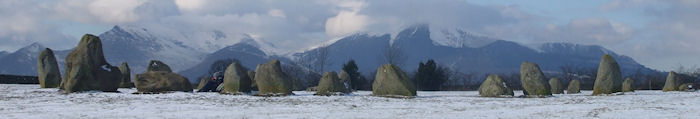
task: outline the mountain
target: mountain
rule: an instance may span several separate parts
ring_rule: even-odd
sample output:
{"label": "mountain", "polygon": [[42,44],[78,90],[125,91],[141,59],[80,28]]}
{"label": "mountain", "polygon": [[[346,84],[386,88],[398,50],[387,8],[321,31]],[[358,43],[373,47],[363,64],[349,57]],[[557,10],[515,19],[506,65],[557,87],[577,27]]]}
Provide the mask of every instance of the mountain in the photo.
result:
{"label": "mountain", "polygon": [[[0,74],[26,75],[33,76],[37,75],[36,68],[37,59],[40,54],[46,47],[39,43],[33,43],[16,51],[12,53],[7,54],[0,58],[0,65],[3,67],[0,67]],[[59,64],[63,64],[63,59],[59,57],[65,57],[68,53],[64,51],[53,51],[57,59]],[[64,66],[59,65],[59,68],[62,68]]]}
{"label": "mountain", "polygon": [[278,59],[281,63],[283,68],[293,67],[294,69],[298,69],[301,71],[292,71],[296,74],[287,74],[299,78],[303,78],[305,74],[311,73],[306,69],[302,68],[302,67],[295,64],[292,60],[285,57],[275,55],[267,54],[261,47],[261,43],[256,41],[250,37],[245,37],[241,42],[225,47],[215,52],[205,56],[204,60],[190,68],[178,73],[181,74],[189,79],[193,83],[198,82],[199,78],[207,74],[211,67],[213,63],[219,60],[230,59],[234,59],[238,61],[241,65],[250,70],[255,70],[258,64],[268,63],[267,62],[273,59]]}
{"label": "mountain", "polygon": [[327,46],[322,46],[318,48],[301,53],[297,53],[292,56],[298,58],[302,58],[306,64],[314,66],[318,62],[319,56],[322,52],[322,50],[326,50],[328,53],[327,58],[329,62],[325,69],[336,70],[341,69],[343,64],[352,59],[356,61],[357,64],[365,64],[358,66],[360,71],[370,71],[375,70],[379,66],[379,62],[385,61],[382,59],[383,51],[387,49],[390,43],[391,36],[387,34],[378,36],[374,36],[365,34],[357,34],[355,35],[349,36],[341,39]]}
{"label": "mountain", "polygon": [[160,60],[167,64],[175,71],[181,71],[187,68],[194,66],[194,64],[201,61],[205,53],[188,46],[183,43],[176,40],[170,39],[167,37],[158,35],[144,28],[132,27],[114,26],[112,29],[99,35],[99,36],[102,41],[105,57],[110,64],[115,65],[121,64],[121,62],[127,62],[132,70],[132,74],[140,73],[145,71],[147,65],[150,60]]}
{"label": "mountain", "polygon": [[[122,62],[127,62],[130,66],[133,75],[145,71],[147,64],[150,60],[160,60],[166,63],[175,71],[180,71],[193,66],[197,63],[201,61],[206,54],[188,46],[176,40],[170,39],[161,35],[157,35],[144,28],[114,26],[113,28],[99,35],[102,42],[103,50],[106,60],[112,65],[118,65]],[[29,75],[36,75],[36,61],[41,51],[46,47],[38,43],[27,46],[5,56],[0,58],[0,70],[0,74]],[[61,71],[63,69],[65,57],[73,49],[63,50],[54,50]]]}
{"label": "mountain", "polygon": [[0,51],[0,58],[1,58],[11,53],[4,51]]}
{"label": "mountain", "polygon": [[179,73],[186,77],[192,82],[196,82],[200,76],[205,75],[209,71],[210,67],[215,61],[225,59],[235,59],[239,61],[243,66],[249,69],[255,69],[258,64],[266,63],[272,58],[269,56],[259,48],[257,42],[250,38],[245,38],[242,42],[226,47],[206,56],[203,60],[192,67],[188,69],[184,70]]}
{"label": "mountain", "polygon": [[[537,49],[528,47],[514,42],[478,36],[457,30],[460,35],[449,34],[445,35],[444,33],[438,37],[432,35],[441,33],[432,33],[428,25],[416,25],[405,29],[397,34],[395,38],[391,39],[387,35],[383,36],[371,36],[358,34],[341,39],[327,46],[309,50],[294,55],[297,56],[315,56],[325,49],[331,55],[327,64],[332,64],[326,69],[336,71],[341,69],[343,63],[350,59],[354,59],[360,68],[360,71],[366,74],[375,70],[380,65],[387,62],[379,59],[383,59],[386,50],[389,45],[400,52],[401,56],[398,65],[407,72],[413,72],[417,67],[419,62],[424,62],[429,59],[434,59],[441,65],[463,72],[490,73],[505,73],[518,72],[523,61],[536,62],[545,72],[558,72],[562,66],[570,66],[592,68],[596,68],[602,55],[609,54],[617,60],[625,74],[631,73],[639,69],[643,71],[652,71],[652,70],[638,63],[631,58],[623,55],[619,55],[609,50],[599,46],[593,45],[581,45],[566,43],[548,43],[540,45]],[[312,64],[318,63],[318,61],[312,60]],[[437,40],[433,38],[446,38],[450,38]],[[445,44],[447,43],[461,43],[459,44]]]}
{"label": "mountain", "polygon": [[[214,42],[227,42],[232,38],[227,38],[225,34],[219,31],[203,32],[198,35],[183,35],[176,32],[164,32],[159,29],[153,30],[137,27],[131,27],[115,26],[111,29],[99,35],[102,40],[104,54],[108,62],[113,65],[117,65],[123,62],[128,62],[132,70],[132,74],[143,73],[149,60],[161,60],[194,82],[199,77],[207,73],[211,64],[217,60],[226,59],[237,59],[244,66],[252,70],[259,64],[264,63],[272,59],[279,59],[285,67],[290,67],[304,70],[302,74],[310,72],[312,68],[318,68],[320,59],[325,59],[324,71],[339,71],[344,63],[351,59],[355,60],[360,71],[365,75],[370,74],[379,66],[388,62],[385,54],[401,54],[394,58],[399,66],[407,72],[414,72],[418,63],[431,59],[436,60],[439,64],[461,72],[490,73],[505,73],[518,72],[523,61],[536,62],[545,72],[557,72],[564,66],[591,68],[597,67],[601,56],[605,54],[610,54],[617,60],[626,75],[637,70],[648,71],[654,71],[626,56],[617,54],[600,46],[592,45],[582,45],[566,43],[547,43],[534,47],[528,47],[514,42],[481,36],[458,29],[444,30],[437,32],[431,32],[429,25],[421,24],[406,28],[393,37],[389,34],[379,35],[357,34],[345,37],[327,45],[292,54],[286,57],[270,54],[269,50],[275,50],[274,46],[258,41],[246,35],[238,43],[219,48],[223,44]],[[31,75],[36,75],[36,58],[45,47],[36,43],[11,53],[0,53],[0,74]],[[54,50],[61,70],[63,66],[65,55],[72,50]],[[197,45],[182,39],[195,38],[203,38],[213,37],[205,43]],[[218,49],[209,53],[213,49]]]}

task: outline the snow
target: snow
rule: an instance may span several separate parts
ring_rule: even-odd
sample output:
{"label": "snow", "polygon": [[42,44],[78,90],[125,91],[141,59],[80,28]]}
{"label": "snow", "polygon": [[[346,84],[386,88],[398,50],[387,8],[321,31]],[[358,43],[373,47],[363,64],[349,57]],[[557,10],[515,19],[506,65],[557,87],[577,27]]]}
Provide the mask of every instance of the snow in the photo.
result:
{"label": "snow", "polygon": [[[283,97],[259,97],[243,95],[222,95],[215,93],[189,93],[181,92],[165,94],[131,94],[136,89],[118,89],[123,93],[113,93],[93,92],[66,94],[61,94],[55,89],[42,89],[37,85],[0,84],[0,112],[1,118],[460,118],[614,118],[700,118],[700,113],[696,113],[700,108],[700,92],[682,92],[640,91],[614,96],[589,96],[592,91],[585,91],[581,94],[557,94],[549,98],[488,98],[478,97],[478,91],[440,91],[436,92],[418,91],[418,98],[408,99],[385,98],[370,96],[371,91],[361,91],[349,96],[312,96],[314,92],[294,91],[298,95]],[[522,95],[521,91],[516,91],[516,95]]]}
{"label": "snow", "polygon": [[101,68],[106,71],[111,72],[111,69],[107,66],[109,65],[102,65]]}

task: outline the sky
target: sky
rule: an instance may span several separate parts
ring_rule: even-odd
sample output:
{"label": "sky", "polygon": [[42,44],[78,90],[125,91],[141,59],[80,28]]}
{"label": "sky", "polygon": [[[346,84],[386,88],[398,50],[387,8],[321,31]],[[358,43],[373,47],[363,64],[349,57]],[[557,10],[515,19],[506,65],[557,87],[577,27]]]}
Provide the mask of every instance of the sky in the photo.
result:
{"label": "sky", "polygon": [[[184,33],[186,37],[183,43],[199,45],[203,42],[212,42],[216,44],[231,45],[246,37],[252,37],[259,41],[271,44],[280,51],[294,52],[323,44],[355,33],[384,34],[395,34],[402,29],[415,24],[429,24],[431,29],[459,29],[480,35],[512,41],[527,45],[554,42],[563,42],[590,45],[599,45],[612,50],[619,54],[630,56],[640,63],[654,69],[665,71],[673,70],[681,66],[689,67],[700,66],[700,21],[700,1],[696,0],[497,0],[296,0],[147,0],[1,0],[0,5],[0,51],[12,52],[27,45],[37,42],[54,49],[68,49],[75,46],[83,34],[99,34],[110,29],[115,25],[147,28],[153,31],[169,31],[163,33]],[[213,31],[230,36],[223,40],[211,40],[205,35]]]}

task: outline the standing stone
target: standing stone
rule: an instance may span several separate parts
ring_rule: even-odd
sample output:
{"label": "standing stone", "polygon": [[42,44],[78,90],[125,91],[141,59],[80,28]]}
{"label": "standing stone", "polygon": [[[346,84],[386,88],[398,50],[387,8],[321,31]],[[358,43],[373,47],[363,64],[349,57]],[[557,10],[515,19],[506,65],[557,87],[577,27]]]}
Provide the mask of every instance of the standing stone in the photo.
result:
{"label": "standing stone", "polygon": [[569,83],[567,90],[567,94],[575,94],[580,93],[580,81],[578,80],[571,80]]}
{"label": "standing stone", "polygon": [[314,95],[328,96],[333,95],[339,95],[344,93],[348,93],[345,86],[342,81],[338,78],[338,76],[336,72],[325,72],[316,88],[317,92]]}
{"label": "standing stone", "polygon": [[235,94],[250,93],[251,80],[248,76],[247,72],[238,62],[234,62],[228,66],[225,71],[223,83],[220,85],[224,86],[220,93],[229,94]]}
{"label": "standing stone", "polygon": [[141,74],[136,74],[134,82],[137,92],[135,93],[161,93],[175,91],[191,92],[193,88],[188,79],[178,74],[172,72],[167,64],[161,62],[156,60],[151,60],[148,67],[146,72]]}
{"label": "standing stone", "polygon": [[144,73],[136,75],[135,84],[136,90],[137,88],[137,93],[163,93],[173,91],[191,92],[193,88],[189,82],[186,78],[178,74],[170,72],[162,71],[149,71]]}
{"label": "standing stone", "polygon": [[272,60],[265,64],[259,64],[256,69],[255,80],[258,87],[259,91],[256,95],[261,96],[281,96],[294,94],[292,92],[292,79],[282,71],[280,61],[275,59],[276,60]]}
{"label": "standing stone", "polygon": [[77,47],[71,52],[67,56],[65,60],[65,74],[61,84],[62,89],[67,93],[79,91],[86,91],[95,90],[109,92],[116,92],[121,83],[121,73],[118,68],[107,63],[103,54],[101,40],[96,36],[89,34],[85,34],[82,38]]}
{"label": "standing stone", "polygon": [[172,72],[171,68],[166,64],[158,60],[151,60],[148,65],[147,70],[148,71],[159,71]]}
{"label": "standing stone", "polygon": [[558,79],[560,78],[551,78],[549,81],[549,86],[550,84],[552,94],[561,94],[565,93],[562,91],[564,90],[560,80]]}
{"label": "standing stone", "polygon": [[602,56],[601,60],[597,74],[597,76],[594,84],[593,93],[592,95],[609,94],[620,92],[622,88],[622,77],[619,66],[615,59],[611,56],[607,54],[603,56]]}
{"label": "standing stone", "polygon": [[339,77],[341,81],[346,89],[348,91],[352,92],[353,89],[352,88],[351,80],[349,75],[346,71],[342,70],[339,75]]}
{"label": "standing stone", "polygon": [[628,77],[628,78],[625,79],[622,85],[622,92],[634,92],[635,89],[634,84],[634,80],[632,80],[632,79]]}
{"label": "standing stone", "polygon": [[417,92],[416,91],[416,85],[410,79],[407,74],[398,67],[394,65],[390,64],[385,64],[378,68],[372,88],[373,88],[373,95],[377,96],[392,97],[411,97],[416,96]]}
{"label": "standing stone", "polygon": [[58,87],[61,80],[61,77],[60,73],[56,59],[52,50],[48,48],[47,48],[41,52],[37,61],[37,68],[39,84],[40,84],[41,88],[54,88]]}
{"label": "standing stone", "polygon": [[682,82],[681,81],[680,76],[678,76],[675,72],[671,71],[668,75],[664,86],[662,91],[664,92],[671,91],[678,91],[678,87],[680,86]]}
{"label": "standing stone", "polygon": [[209,82],[207,81],[211,80],[211,76],[204,76],[200,78],[200,81],[197,87],[195,88],[198,90],[200,90]]}
{"label": "standing stone", "polygon": [[521,66],[521,83],[524,90],[528,92],[529,97],[543,97],[550,96],[552,95],[550,86],[546,80],[544,75],[537,64],[529,62],[523,62]]}
{"label": "standing stone", "polygon": [[202,86],[197,88],[200,89],[196,91],[198,92],[220,92],[222,88],[223,90],[223,85],[220,85],[223,83],[225,72],[223,71],[217,71],[212,74],[209,79],[205,79],[204,81],[199,81],[201,82],[199,83],[204,82],[203,85],[199,85]]}
{"label": "standing stone", "polygon": [[497,75],[489,75],[485,81],[480,85],[479,90],[479,95],[483,97],[509,97],[514,96],[513,90],[509,88],[503,80],[501,76]]}
{"label": "standing stone", "polygon": [[251,80],[251,86],[250,84],[251,90],[256,90],[256,91],[258,90],[256,81],[255,80],[255,74],[257,74],[253,71],[249,70],[248,72],[247,70],[247,74]]}
{"label": "standing stone", "polygon": [[131,80],[130,68],[126,62],[124,62],[120,65],[119,69],[121,72],[122,76],[122,81],[120,85],[120,88],[130,88],[134,87],[134,85]]}

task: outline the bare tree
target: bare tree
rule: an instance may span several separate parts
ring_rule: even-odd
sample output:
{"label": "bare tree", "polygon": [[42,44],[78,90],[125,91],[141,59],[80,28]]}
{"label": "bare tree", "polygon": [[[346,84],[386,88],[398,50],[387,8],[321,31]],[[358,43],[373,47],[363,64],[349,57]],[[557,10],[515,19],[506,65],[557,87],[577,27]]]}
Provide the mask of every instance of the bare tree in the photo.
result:
{"label": "bare tree", "polygon": [[330,62],[328,46],[324,46],[326,45],[323,46],[318,48],[318,52],[316,56],[315,57],[317,60],[317,72],[321,72],[320,73],[325,71],[325,67],[331,64],[328,62]]}
{"label": "bare tree", "polygon": [[389,45],[384,50],[383,55],[383,59],[385,63],[400,66],[405,61],[406,57],[404,53],[400,48]]}

